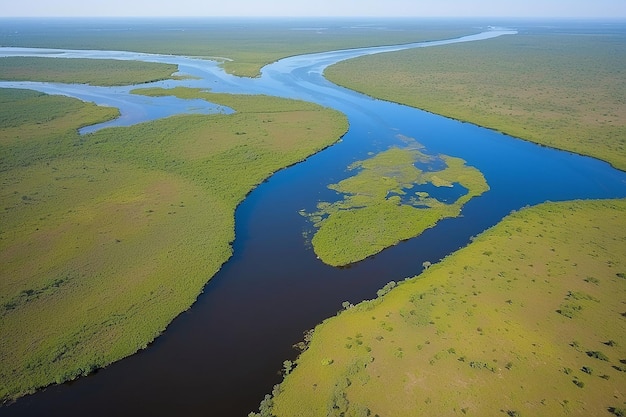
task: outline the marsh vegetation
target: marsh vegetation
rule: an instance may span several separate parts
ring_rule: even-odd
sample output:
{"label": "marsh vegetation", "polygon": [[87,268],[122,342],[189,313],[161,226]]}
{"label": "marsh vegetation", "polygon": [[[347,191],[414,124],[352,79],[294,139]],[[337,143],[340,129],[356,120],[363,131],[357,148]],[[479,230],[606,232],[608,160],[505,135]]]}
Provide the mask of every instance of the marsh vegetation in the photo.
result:
{"label": "marsh vegetation", "polygon": [[0,80],[7,81],[37,81],[63,83],[80,83],[103,86],[128,85],[139,84],[168,79],[178,70],[177,65],[134,61],[125,61],[109,59],[78,59],[31,57],[2,57],[0,61]]}
{"label": "marsh vegetation", "polygon": [[197,19],[164,20],[156,24],[152,21],[130,20],[109,21],[100,19],[86,20],[79,24],[61,19],[45,21],[2,21],[0,28],[0,44],[4,46],[113,50],[196,56],[221,60],[226,71],[241,76],[257,76],[264,65],[285,57],[299,54],[369,46],[408,43],[424,40],[447,39],[478,32],[476,28],[466,28],[457,24],[425,20],[420,21],[397,19],[384,20],[373,25],[371,21],[355,19],[340,20],[316,19],[282,19],[238,20],[220,18],[215,20]]}
{"label": "marsh vegetation", "polygon": [[[441,219],[460,215],[462,207],[471,199],[489,190],[486,180],[477,169],[467,166],[463,160],[445,155],[428,155],[420,144],[411,138],[403,138],[405,146],[392,148],[364,160],[353,163],[347,170],[357,172],[336,184],[332,184],[327,187],[337,192],[340,197],[337,202],[319,202],[315,212],[302,214],[310,217],[316,229],[312,241],[315,252],[322,261],[333,266],[342,266],[359,261],[401,241],[417,236],[428,228],[432,227]],[[438,188],[460,188],[459,196],[448,202],[437,196]]]}
{"label": "marsh vegetation", "polygon": [[0,213],[0,352],[1,400],[10,399],[54,382],[62,382],[90,372],[137,351],[154,339],[175,316],[189,307],[212,276],[231,255],[234,236],[234,210],[248,192],[274,172],[303,159],[336,141],[347,129],[345,118],[336,112],[309,103],[259,96],[232,96],[186,91],[187,96],[203,97],[235,108],[236,114],[207,116],[193,115],[175,117],[125,128],[111,128],[80,137],[77,128],[113,117],[117,111],[63,97],[53,97],[29,91],[0,89],[0,189],[3,207]]}
{"label": "marsh vegetation", "polygon": [[623,73],[626,63],[626,36],[622,33],[585,34],[555,33],[522,33],[480,42],[431,48],[424,48],[369,56],[339,63],[328,68],[325,74],[331,81],[373,96],[423,109],[435,113],[498,130],[513,136],[545,145],[599,158],[622,170],[626,169],[626,85]]}
{"label": "marsh vegetation", "polygon": [[[419,276],[392,286],[378,298],[353,305],[316,327],[307,350],[302,354],[271,399],[271,416],[361,415],[498,415],[504,411],[515,411],[519,415],[601,415],[612,407],[621,407],[626,399],[621,389],[626,383],[623,360],[626,356],[626,324],[623,317],[626,282],[620,275],[626,268],[625,200],[548,203],[515,213],[476,238],[472,244],[429,268]],[[577,314],[570,316],[558,313],[571,305]]]}

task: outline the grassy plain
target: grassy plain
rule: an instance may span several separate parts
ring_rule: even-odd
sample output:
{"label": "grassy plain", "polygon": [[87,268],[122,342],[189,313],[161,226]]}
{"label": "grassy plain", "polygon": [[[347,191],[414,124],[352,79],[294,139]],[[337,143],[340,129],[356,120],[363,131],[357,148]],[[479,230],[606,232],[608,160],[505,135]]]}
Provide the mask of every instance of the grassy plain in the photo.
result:
{"label": "grassy plain", "polygon": [[123,19],[112,20],[100,19],[87,20],[65,19],[5,19],[0,21],[0,45],[11,46],[78,49],[102,49],[185,55],[222,59],[226,70],[231,73],[242,76],[258,76],[261,66],[284,57],[299,54],[349,48],[414,42],[422,40],[445,39],[478,32],[473,23],[449,23],[426,20],[421,21],[396,19],[378,21],[353,19],[220,19],[165,19],[161,20]]}
{"label": "grassy plain", "polygon": [[131,61],[125,61],[109,59],[76,59],[33,57],[1,57],[0,62],[0,80],[7,81],[33,81],[71,83],[79,83],[104,86],[127,85],[144,83],[168,79],[178,70],[177,65]]}
{"label": "grassy plain", "polygon": [[117,112],[64,97],[52,97],[29,91],[0,89],[0,131],[0,303],[0,400],[8,400],[49,384],[69,380],[136,352],[156,337],[175,316],[189,307],[207,282],[230,256],[234,232],[234,209],[249,191],[272,173],[301,160],[336,141],[347,129],[346,119],[339,113],[308,103],[261,96],[232,96],[186,91],[187,96],[204,97],[235,109],[236,114],[179,116],[129,127],[106,129],[81,137],[76,128],[113,117]]}
{"label": "grassy plain", "polygon": [[295,368],[274,391],[275,397],[264,400],[261,415],[290,416],[408,416],[425,415],[448,416],[521,416],[610,415],[610,410],[617,413],[626,407],[626,305],[626,200],[547,203],[512,214],[496,226],[477,237],[472,244],[429,268],[419,276],[400,283],[385,295],[349,308],[316,327],[309,347],[298,359]]}
{"label": "grassy plain", "polygon": [[334,82],[370,95],[495,129],[511,135],[545,145],[595,157],[607,161],[619,169],[626,170],[626,80],[623,73],[626,66],[626,34],[569,34],[565,32],[548,34],[526,33],[473,43],[411,50],[370,56],[339,63],[326,69],[326,76]]}
{"label": "grassy plain", "polygon": [[[342,195],[341,199],[333,203],[323,202],[318,203],[316,212],[304,213],[313,220],[316,230],[312,240],[313,250],[322,261],[332,266],[342,266],[362,260],[404,240],[417,236],[427,229],[434,226],[440,219],[459,216],[463,205],[471,199],[489,190],[489,186],[479,170],[465,165],[465,161],[444,155],[433,156],[422,153],[423,147],[413,139],[405,138],[406,147],[393,147],[366,160],[353,163],[348,169],[357,173],[329,187]],[[431,185],[435,187],[463,187],[465,191],[455,201],[447,202],[418,189],[424,185]],[[445,164],[444,169],[421,169],[417,166],[431,166],[436,160]]]}

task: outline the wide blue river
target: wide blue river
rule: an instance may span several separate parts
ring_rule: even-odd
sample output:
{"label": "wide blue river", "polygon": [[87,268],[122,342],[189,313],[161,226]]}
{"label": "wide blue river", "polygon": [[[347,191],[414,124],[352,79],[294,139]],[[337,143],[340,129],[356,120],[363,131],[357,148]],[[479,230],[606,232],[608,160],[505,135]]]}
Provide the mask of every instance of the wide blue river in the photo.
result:
{"label": "wide blue river", "polygon": [[[231,93],[265,94],[302,99],[335,108],[347,115],[351,128],[340,142],[297,165],[281,171],[255,189],[237,209],[234,255],[210,281],[192,309],[180,315],[148,349],[73,383],[53,386],[0,409],[0,414],[8,416],[106,416],[129,415],[171,416],[247,416],[281,379],[279,372],[285,359],[294,359],[297,353],[291,346],[302,339],[303,332],[341,309],[342,301],[356,302],[375,296],[376,290],[391,280],[397,281],[420,273],[424,261],[435,262],[468,243],[470,238],[495,224],[512,210],[550,200],[626,197],[626,174],[596,160],[535,145],[493,131],[388,102],[376,100],[332,84],[322,77],[324,68],[338,61],[366,54],[459,42],[479,41],[498,36],[515,36],[515,30],[494,30],[453,40],[387,47],[339,51],[288,58],[267,66],[256,80],[226,75],[215,62],[190,58],[107,51],[73,51],[0,48],[0,56],[28,56],[110,58],[175,63],[181,72],[195,77],[152,83],[140,87],[196,87]],[[347,268],[333,268],[319,262],[302,234],[312,228],[298,211],[314,208],[317,201],[330,197],[327,185],[345,177],[348,164],[399,143],[399,135],[415,138],[431,153],[460,157],[483,172],[491,188],[489,192],[468,202],[459,218],[445,220],[421,235]],[[130,94],[134,86],[106,88],[92,86],[20,82],[0,82],[0,87],[29,88],[53,94],[61,94],[120,108],[123,116],[114,122],[86,128],[85,133],[115,124],[123,126],[180,113],[208,113],[232,111],[201,100],[157,99]]]}

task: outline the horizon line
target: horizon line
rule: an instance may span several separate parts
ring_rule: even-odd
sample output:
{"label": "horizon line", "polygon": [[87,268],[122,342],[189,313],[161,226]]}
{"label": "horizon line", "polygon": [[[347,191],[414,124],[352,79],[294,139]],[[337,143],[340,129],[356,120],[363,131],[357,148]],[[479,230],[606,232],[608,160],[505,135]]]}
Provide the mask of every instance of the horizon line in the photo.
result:
{"label": "horizon line", "polygon": [[521,16],[499,15],[469,16],[424,16],[416,15],[412,16],[402,15],[384,15],[380,16],[370,15],[262,15],[176,15],[169,16],[163,15],[110,15],[106,16],[102,15],[22,15],[6,16],[0,16],[0,20],[15,18],[26,19],[31,18],[35,19],[44,18],[54,19],[58,18],[63,19],[79,19],[83,18],[104,19],[127,18],[150,19],[196,19],[213,18],[236,19],[375,19],[379,18],[394,19],[500,19],[546,20],[626,20],[626,16]]}

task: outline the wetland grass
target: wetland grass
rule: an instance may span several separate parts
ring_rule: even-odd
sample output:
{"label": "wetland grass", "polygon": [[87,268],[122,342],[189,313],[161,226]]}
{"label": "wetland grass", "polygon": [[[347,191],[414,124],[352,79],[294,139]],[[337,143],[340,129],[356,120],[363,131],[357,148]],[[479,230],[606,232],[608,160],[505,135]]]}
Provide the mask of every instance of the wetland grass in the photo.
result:
{"label": "wetland grass", "polygon": [[135,19],[112,20],[100,19],[85,20],[61,19],[40,20],[10,19],[0,20],[0,44],[4,46],[113,50],[196,56],[222,61],[225,70],[235,75],[252,77],[257,76],[264,65],[288,56],[341,49],[416,42],[422,40],[447,39],[479,32],[472,23],[448,23],[429,20],[397,19],[375,21],[359,19],[221,19],[165,19],[158,22]]}
{"label": "wetland grass", "polygon": [[626,37],[622,34],[569,34],[565,32],[548,34],[524,33],[478,42],[419,49],[367,56],[339,63],[328,68],[325,73],[331,81],[375,97],[405,104],[449,117],[487,127],[540,144],[602,159],[619,169],[626,171],[626,87],[622,69],[626,67]]}
{"label": "wetland grass", "polygon": [[[271,413],[277,416],[362,415],[505,415],[509,410],[521,415],[604,415],[607,409],[622,407],[626,398],[622,389],[626,382],[623,361],[626,356],[626,323],[623,316],[626,282],[618,275],[626,270],[626,200],[605,200],[547,203],[512,214],[476,238],[473,243],[427,269],[419,276],[402,282],[376,299],[351,306],[316,327],[309,346],[273,394]],[[565,304],[577,305],[577,315],[570,317],[559,314]]]}
{"label": "wetland grass", "polygon": [[[348,127],[342,114],[309,103],[258,96],[220,96],[238,111],[230,115],[198,115],[178,116],[129,127],[110,128],[80,137],[77,128],[113,117],[117,112],[64,97],[53,97],[29,91],[1,89],[0,96],[0,193],[3,206],[0,212],[0,370],[0,399],[7,401],[46,385],[72,379],[136,352],[158,336],[172,319],[191,305],[209,279],[231,255],[234,236],[234,210],[246,194],[274,172],[303,159],[336,141]],[[187,95],[211,96],[197,91],[186,91]]]}
{"label": "wetland grass", "polygon": [[177,65],[134,61],[128,61],[108,59],[99,59],[28,57],[0,57],[0,80],[7,81],[34,81],[64,83],[75,83],[105,86],[130,85],[158,81],[171,78],[178,69]]}

